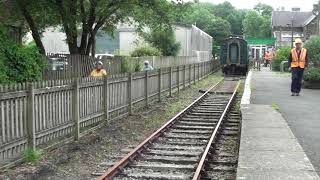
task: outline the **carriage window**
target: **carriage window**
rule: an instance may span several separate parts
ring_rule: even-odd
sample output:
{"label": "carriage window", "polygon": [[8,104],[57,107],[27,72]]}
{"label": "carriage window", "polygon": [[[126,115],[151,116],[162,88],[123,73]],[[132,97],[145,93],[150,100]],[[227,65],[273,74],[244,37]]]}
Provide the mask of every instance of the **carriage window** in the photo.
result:
{"label": "carriage window", "polygon": [[237,44],[231,44],[230,47],[230,59],[231,63],[238,63],[238,53],[239,49]]}

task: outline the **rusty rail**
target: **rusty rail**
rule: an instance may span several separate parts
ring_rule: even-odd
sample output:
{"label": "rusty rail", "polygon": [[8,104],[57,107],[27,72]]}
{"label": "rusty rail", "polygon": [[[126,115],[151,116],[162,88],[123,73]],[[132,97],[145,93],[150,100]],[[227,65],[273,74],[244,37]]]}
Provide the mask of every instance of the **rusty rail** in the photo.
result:
{"label": "rusty rail", "polygon": [[221,124],[222,124],[222,122],[225,118],[226,115],[229,111],[236,96],[238,88],[240,84],[240,81],[239,81],[228,103],[219,120],[212,134],[204,152],[202,155],[201,159],[198,165],[195,173],[192,179],[193,180],[199,180],[201,175],[201,171],[202,171],[208,154],[210,150],[210,148],[212,144],[215,139]]}
{"label": "rusty rail", "polygon": [[158,137],[167,129],[171,127],[179,118],[179,117],[185,113],[195,105],[202,99],[212,90],[216,88],[222,83],[224,79],[221,79],[219,82],[212,86],[203,94],[192,103],[180,112],[166,123],[160,128],[141,143],[134,149],[119,161],[117,163],[107,170],[107,172],[102,175],[97,179],[100,180],[109,180],[114,177],[117,173],[121,172],[124,167],[136,157],[137,157],[142,150],[146,148],[148,144],[149,144]]}

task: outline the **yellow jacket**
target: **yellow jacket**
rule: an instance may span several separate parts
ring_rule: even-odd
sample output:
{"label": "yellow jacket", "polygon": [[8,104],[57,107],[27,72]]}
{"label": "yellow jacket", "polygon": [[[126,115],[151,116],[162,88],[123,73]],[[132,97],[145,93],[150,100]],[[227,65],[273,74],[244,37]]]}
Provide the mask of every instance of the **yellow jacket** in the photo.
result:
{"label": "yellow jacket", "polygon": [[101,69],[100,71],[97,71],[97,69],[94,69],[90,74],[91,77],[100,77],[107,76],[107,73],[105,69]]}

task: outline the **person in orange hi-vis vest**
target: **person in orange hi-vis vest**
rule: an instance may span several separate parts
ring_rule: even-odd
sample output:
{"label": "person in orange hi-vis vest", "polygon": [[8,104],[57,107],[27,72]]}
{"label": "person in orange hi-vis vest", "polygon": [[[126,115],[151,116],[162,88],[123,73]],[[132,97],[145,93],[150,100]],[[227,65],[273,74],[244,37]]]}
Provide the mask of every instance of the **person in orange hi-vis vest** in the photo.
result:
{"label": "person in orange hi-vis vest", "polygon": [[289,69],[291,69],[292,74],[292,78],[291,89],[292,96],[299,96],[300,90],[301,92],[302,81],[304,69],[308,67],[308,54],[307,49],[303,48],[302,45],[302,40],[298,38],[298,39],[295,40],[295,49],[294,47],[291,51],[288,59]]}
{"label": "person in orange hi-vis vest", "polygon": [[272,60],[272,54],[273,56],[272,52],[267,51],[265,54],[264,58],[265,60],[265,64],[264,65],[266,68],[269,63],[270,65],[270,61]]}

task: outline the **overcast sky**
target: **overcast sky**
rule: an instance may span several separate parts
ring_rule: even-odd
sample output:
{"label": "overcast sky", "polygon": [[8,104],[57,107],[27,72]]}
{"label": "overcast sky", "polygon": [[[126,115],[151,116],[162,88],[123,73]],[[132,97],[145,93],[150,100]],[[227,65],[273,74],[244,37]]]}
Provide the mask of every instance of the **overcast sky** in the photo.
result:
{"label": "overcast sky", "polygon": [[[313,4],[317,3],[317,0],[200,0],[200,2],[210,2],[216,4],[221,3],[225,1],[229,1],[234,6],[239,9],[251,9],[255,6],[254,5],[259,3],[259,2],[271,5],[272,6],[276,9],[281,6],[285,7],[285,10],[291,10],[292,7],[300,7],[301,9],[301,11],[311,11],[313,7]],[[184,0],[187,1],[191,1],[189,0]]]}

